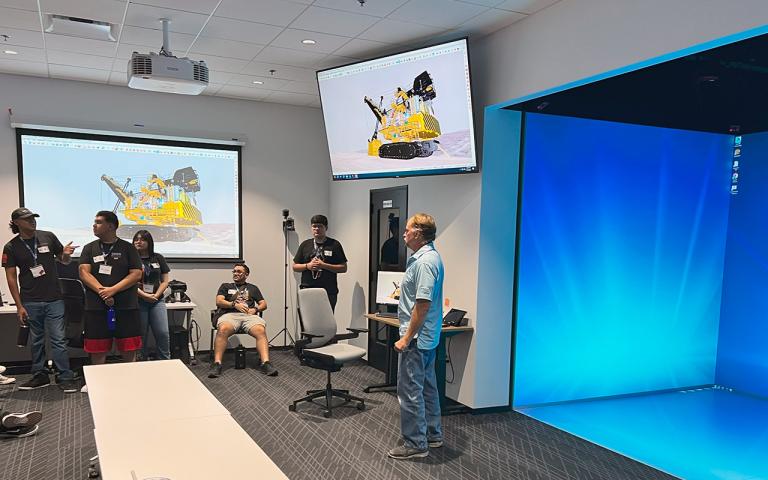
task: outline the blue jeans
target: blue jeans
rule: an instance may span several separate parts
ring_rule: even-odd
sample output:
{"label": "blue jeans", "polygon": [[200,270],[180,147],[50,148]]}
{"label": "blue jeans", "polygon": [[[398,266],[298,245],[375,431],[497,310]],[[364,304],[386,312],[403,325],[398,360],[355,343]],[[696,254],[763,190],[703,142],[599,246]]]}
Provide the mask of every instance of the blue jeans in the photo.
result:
{"label": "blue jeans", "polygon": [[436,349],[426,350],[421,350],[416,347],[417,340],[413,340],[399,356],[397,392],[400,405],[401,433],[406,447],[424,450],[428,448],[427,442],[442,440],[441,415],[435,368]]}
{"label": "blue jeans", "polygon": [[65,306],[62,300],[48,302],[27,302],[22,303],[29,316],[27,322],[30,328],[32,364],[32,373],[45,372],[46,353],[45,348],[45,334],[48,333],[53,361],[59,372],[59,381],[68,381],[74,379],[74,374],[70,368],[67,345],[67,340],[65,336],[65,322],[64,318]]}
{"label": "blue jeans", "polygon": [[167,311],[166,305],[164,301],[159,301],[154,304],[139,300],[138,304],[141,323],[142,339],[142,355],[146,359],[148,354],[147,341],[150,327],[153,334],[160,359],[165,360],[170,359],[169,331]]}

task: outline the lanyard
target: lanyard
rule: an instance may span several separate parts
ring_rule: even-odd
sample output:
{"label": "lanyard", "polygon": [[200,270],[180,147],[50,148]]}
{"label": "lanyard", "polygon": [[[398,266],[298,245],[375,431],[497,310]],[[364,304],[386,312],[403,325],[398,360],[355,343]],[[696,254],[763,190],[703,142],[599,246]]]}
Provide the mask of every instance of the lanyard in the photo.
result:
{"label": "lanyard", "polygon": [[110,247],[108,251],[105,251],[104,244],[100,242],[99,241],[100,247],[100,248],[104,257],[104,265],[108,265],[107,259],[110,258],[112,251],[114,248],[117,242],[113,243]]}
{"label": "lanyard", "polygon": [[23,239],[19,238],[28,251],[29,251],[33,258],[34,264],[34,266],[37,266],[38,262],[37,261],[38,256],[37,247],[37,243],[36,234],[33,238],[33,248],[30,248],[28,243]]}

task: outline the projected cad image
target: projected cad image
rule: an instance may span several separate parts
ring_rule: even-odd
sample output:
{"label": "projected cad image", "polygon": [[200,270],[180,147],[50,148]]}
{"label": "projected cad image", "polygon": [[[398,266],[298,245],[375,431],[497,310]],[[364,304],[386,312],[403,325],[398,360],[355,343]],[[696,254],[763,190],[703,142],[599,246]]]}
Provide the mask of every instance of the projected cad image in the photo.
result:
{"label": "projected cad image", "polygon": [[24,205],[41,215],[40,228],[54,230],[59,237],[81,246],[93,240],[92,225],[94,214],[100,210],[115,211],[120,221],[119,236],[130,241],[137,230],[146,229],[152,233],[157,251],[167,257],[195,259],[208,258],[236,258],[240,257],[239,244],[238,150],[145,144],[113,141],[22,135],[23,181]]}
{"label": "projected cad image", "polygon": [[318,78],[334,179],[341,179],[474,171],[476,167],[468,64],[465,40],[319,72]]}

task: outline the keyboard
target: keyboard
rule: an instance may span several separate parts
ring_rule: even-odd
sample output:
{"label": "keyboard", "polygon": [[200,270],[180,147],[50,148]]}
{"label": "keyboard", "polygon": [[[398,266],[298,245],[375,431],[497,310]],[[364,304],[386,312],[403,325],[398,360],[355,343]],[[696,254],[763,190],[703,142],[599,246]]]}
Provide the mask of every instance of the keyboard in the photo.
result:
{"label": "keyboard", "polygon": [[374,314],[380,317],[387,318],[398,318],[398,316],[397,312],[379,312],[379,313]]}

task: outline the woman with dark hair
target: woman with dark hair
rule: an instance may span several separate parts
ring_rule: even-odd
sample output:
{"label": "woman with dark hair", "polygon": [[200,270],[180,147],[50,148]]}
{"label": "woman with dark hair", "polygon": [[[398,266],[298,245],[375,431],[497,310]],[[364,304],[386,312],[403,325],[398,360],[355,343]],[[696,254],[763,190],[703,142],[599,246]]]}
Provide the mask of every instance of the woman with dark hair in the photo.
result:
{"label": "woman with dark hair", "polygon": [[140,230],[133,236],[133,244],[139,253],[143,266],[143,272],[141,281],[138,285],[139,312],[141,321],[143,350],[142,354],[143,358],[147,359],[147,340],[150,327],[151,328],[155,341],[160,359],[170,359],[169,332],[167,310],[163,296],[169,282],[169,267],[162,255],[154,251],[154,242],[149,230]]}

